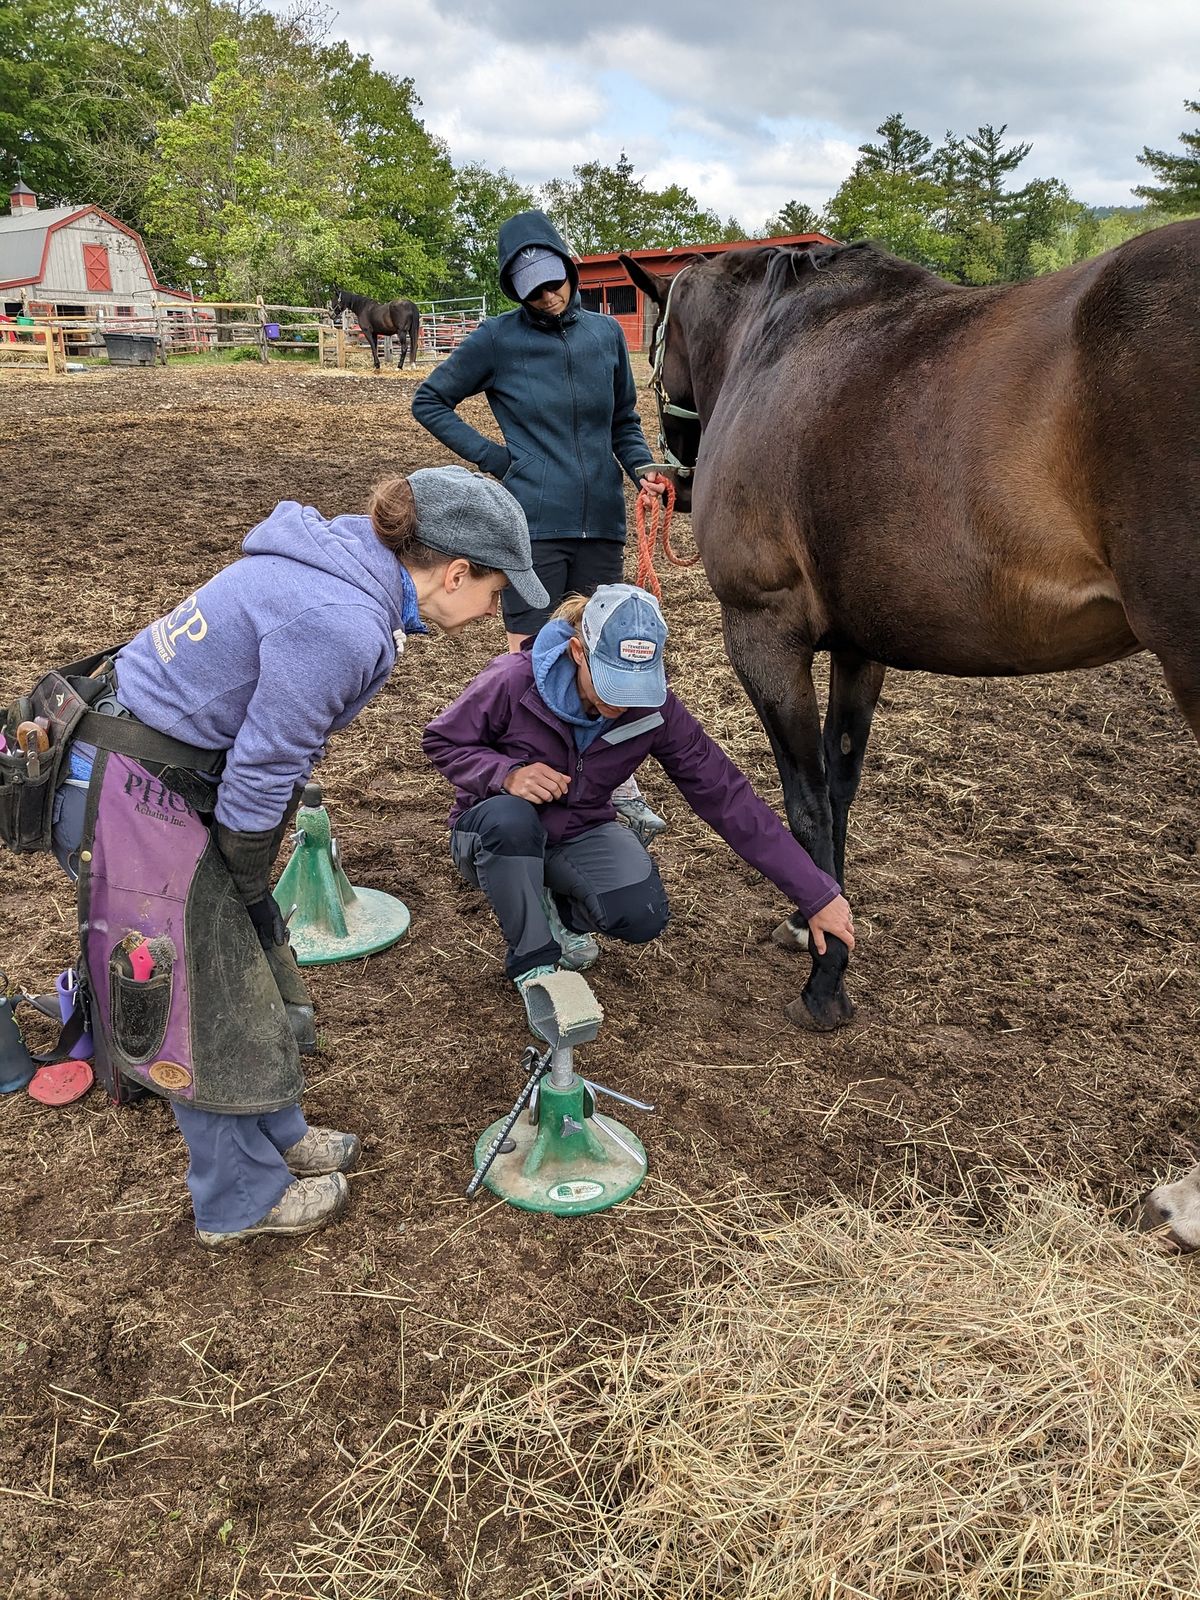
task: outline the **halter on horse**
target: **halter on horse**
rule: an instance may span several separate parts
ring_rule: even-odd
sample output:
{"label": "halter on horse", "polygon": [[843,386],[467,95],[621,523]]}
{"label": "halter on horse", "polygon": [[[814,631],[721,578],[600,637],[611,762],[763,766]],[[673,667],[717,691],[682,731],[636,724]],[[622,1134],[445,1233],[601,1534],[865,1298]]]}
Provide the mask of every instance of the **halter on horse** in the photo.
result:
{"label": "halter on horse", "polygon": [[[655,397],[659,426],[657,443],[663,463],[672,469],[673,478],[677,479],[681,510],[689,510],[690,504],[691,480],[700,439],[700,415],[695,409],[675,403],[667,392],[663,374],[672,299],[679,281],[696,263],[689,263],[673,276],[652,337],[650,361],[650,387]],[[667,436],[667,417],[691,424],[687,434],[692,462],[684,462],[672,447]]]}

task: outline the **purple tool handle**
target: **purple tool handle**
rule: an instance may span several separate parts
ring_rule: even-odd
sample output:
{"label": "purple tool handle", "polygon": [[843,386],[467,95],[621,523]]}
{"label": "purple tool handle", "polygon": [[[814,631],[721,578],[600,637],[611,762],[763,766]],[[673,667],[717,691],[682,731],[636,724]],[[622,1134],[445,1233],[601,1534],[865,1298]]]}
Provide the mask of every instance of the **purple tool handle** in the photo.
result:
{"label": "purple tool handle", "polygon": [[[74,1012],[77,1003],[78,991],[76,975],[73,968],[68,968],[56,978],[55,983],[60,1013],[60,1019],[64,1025]],[[94,1054],[94,1044],[90,1033],[85,1031],[70,1052],[70,1059],[88,1059]]]}

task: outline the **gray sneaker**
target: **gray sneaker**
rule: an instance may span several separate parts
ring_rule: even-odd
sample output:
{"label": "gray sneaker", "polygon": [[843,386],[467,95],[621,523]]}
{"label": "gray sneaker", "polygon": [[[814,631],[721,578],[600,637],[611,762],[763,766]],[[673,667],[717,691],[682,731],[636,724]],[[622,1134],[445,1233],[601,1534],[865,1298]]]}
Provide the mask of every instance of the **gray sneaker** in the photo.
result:
{"label": "gray sneaker", "polygon": [[289,1169],[295,1174],[302,1176],[313,1176],[350,1170],[357,1162],[361,1149],[360,1139],[355,1134],[311,1126],[302,1138],[283,1152],[283,1157]]}
{"label": "gray sneaker", "polygon": [[258,1223],[240,1230],[228,1232],[213,1232],[196,1229],[200,1243],[209,1247],[219,1247],[262,1235],[303,1234],[317,1229],[337,1217],[344,1208],[349,1192],[348,1182],[340,1172],[298,1178],[286,1189],[278,1202]]}
{"label": "gray sneaker", "polygon": [[599,946],[594,936],[586,933],[576,933],[567,929],[558,913],[552,896],[546,891],[542,896],[542,902],[550,927],[552,935],[559,944],[561,953],[559,964],[563,969],[584,972],[595,964],[599,956]]}
{"label": "gray sneaker", "polygon": [[649,806],[645,799],[640,794],[633,798],[614,798],[613,803],[620,820],[624,821],[645,848],[656,838],[667,830],[668,823]]}

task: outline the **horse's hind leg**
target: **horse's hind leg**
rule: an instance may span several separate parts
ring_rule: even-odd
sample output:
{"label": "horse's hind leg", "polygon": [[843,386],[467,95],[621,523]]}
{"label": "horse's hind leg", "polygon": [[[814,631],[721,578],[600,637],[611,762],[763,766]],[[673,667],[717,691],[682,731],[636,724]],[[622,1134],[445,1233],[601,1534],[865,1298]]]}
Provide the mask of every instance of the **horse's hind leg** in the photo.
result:
{"label": "horse's hind leg", "polygon": [[[832,874],[834,867],[832,814],[823,757],[819,709],[811,671],[814,652],[786,644],[786,632],[768,612],[745,613],[722,608],[728,655],[767,732],[783,784],[785,808],[792,833],[822,869]],[[828,1032],[850,1020],[854,1010],[843,985],[849,952],[844,942],[829,934],[824,957],[810,948],[813,969],[800,999],[787,1007],[793,1021]],[[786,926],[793,930],[793,945],[803,941],[803,920],[798,912]]]}
{"label": "horse's hind leg", "polygon": [[840,884],[845,884],[845,849],[849,810],[858,789],[874,712],[885,676],[884,667],[854,653],[836,652],[831,655],[829,702],[824,726],[823,741],[826,775],[831,805],[834,870]]}
{"label": "horse's hind leg", "polygon": [[1185,663],[1160,657],[1168,685],[1196,740],[1200,744],[1200,660],[1193,659]]}

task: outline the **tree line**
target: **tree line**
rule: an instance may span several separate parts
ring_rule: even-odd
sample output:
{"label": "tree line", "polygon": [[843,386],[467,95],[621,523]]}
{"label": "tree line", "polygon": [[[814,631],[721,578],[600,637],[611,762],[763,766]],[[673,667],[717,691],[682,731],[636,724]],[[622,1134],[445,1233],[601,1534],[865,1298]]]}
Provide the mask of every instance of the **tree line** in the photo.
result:
{"label": "tree line", "polygon": [[[257,0],[0,0],[0,183],[22,178],[47,203],[97,203],[144,236],[161,277],[206,297],[237,299],[258,293],[284,302],[315,303],[337,282],[381,298],[485,293],[493,305],[499,297],[494,242],[503,217],[536,203],[545,207],[576,253],[676,246],[747,236],[737,221],[704,209],[683,185],[652,189],[622,151],[613,166],[592,160],[534,190],[478,162],[455,167],[444,143],[426,130],[413,80],[389,74],[326,34],[321,0],[298,0],[287,14],[268,13]],[[1200,132],[1181,135],[1182,153],[1142,152],[1159,184],[1138,190],[1144,208],[1104,213],[1083,205],[1055,178],[1012,184],[1030,145],[1006,142],[1003,125],[934,144],[895,113],[861,149],[854,170],[821,212],[792,201],[758,233],[819,231],[840,239],[869,237],[962,283],[1017,278],[1080,259],[1172,214],[1200,209]]]}
{"label": "tree line", "polygon": [[[1014,177],[1033,147],[1027,142],[1005,142],[1007,126],[982,125],[962,138],[949,131],[939,146],[895,112],[876,128],[877,141],[860,145],[854,168],[822,211],[792,201],[770,222],[770,232],[820,231],[842,240],[869,238],[964,285],[1014,281],[1084,260],[1172,217],[1200,212],[1200,130],[1179,135],[1185,150],[1180,155],[1147,148],[1136,159],[1156,176],[1159,183],[1139,186],[1132,191],[1144,204],[1122,208],[1086,206],[1058,178],[1034,179],[1018,187]],[[1187,101],[1188,111],[1200,114],[1200,102]]]}

